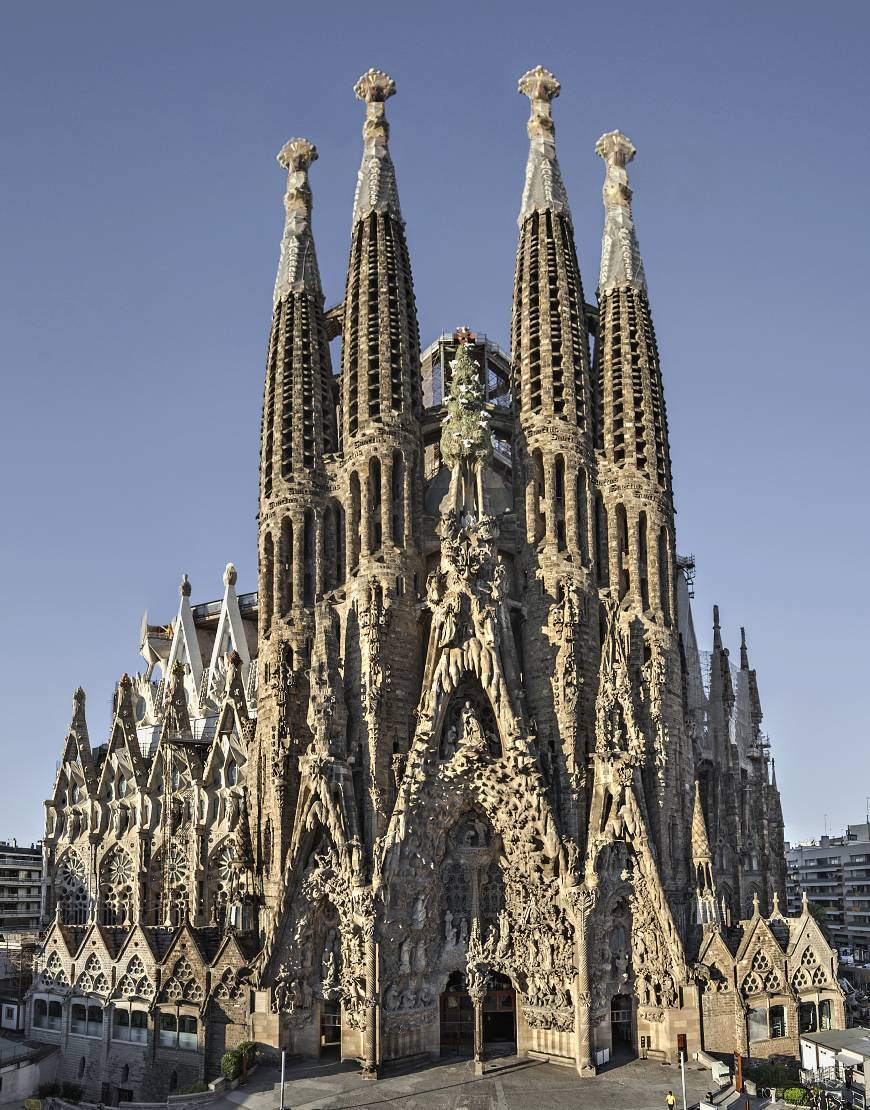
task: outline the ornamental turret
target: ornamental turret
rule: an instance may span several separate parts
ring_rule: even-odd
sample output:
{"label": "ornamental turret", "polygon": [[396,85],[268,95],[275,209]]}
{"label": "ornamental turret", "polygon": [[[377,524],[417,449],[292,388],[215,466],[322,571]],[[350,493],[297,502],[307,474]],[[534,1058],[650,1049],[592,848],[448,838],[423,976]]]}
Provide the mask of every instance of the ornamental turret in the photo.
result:
{"label": "ornamental turret", "polygon": [[520,215],[512,322],[512,361],[518,409],[526,446],[526,528],[528,541],[551,552],[565,552],[577,566],[589,564],[592,547],[591,528],[594,482],[588,331],[570,209],[556,153],[552,101],[559,95],[560,85],[552,73],[538,65],[519,80],[519,91],[529,98],[531,110],[527,128],[530,144]]}
{"label": "ornamental turret", "polygon": [[631,211],[631,195],[626,168],[636,154],[633,144],[617,130],[601,136],[595,150],[607,165],[603,193],[605,213],[599,285],[599,319],[595,361],[596,389],[596,441],[603,504],[599,506],[600,584],[614,589],[619,599],[651,621],[671,628],[675,620],[673,503],[666,416],[658,352],[649,305],[646,282]]}

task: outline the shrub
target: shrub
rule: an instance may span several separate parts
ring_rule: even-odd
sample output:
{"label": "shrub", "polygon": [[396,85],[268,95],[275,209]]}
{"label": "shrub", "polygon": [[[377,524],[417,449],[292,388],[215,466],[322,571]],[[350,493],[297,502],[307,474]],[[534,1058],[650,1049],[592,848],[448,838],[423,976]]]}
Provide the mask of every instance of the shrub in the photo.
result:
{"label": "shrub", "polygon": [[60,1097],[67,1101],[77,1103],[81,1101],[83,1092],[83,1088],[80,1084],[73,1082],[62,1082],[60,1090]]}
{"label": "shrub", "polygon": [[210,1089],[207,1084],[200,1082],[196,1082],[180,1092],[182,1094],[195,1094],[208,1092]]}
{"label": "shrub", "polygon": [[255,1043],[251,1041],[244,1041],[239,1044],[236,1049],[240,1056],[245,1058],[246,1068],[250,1069],[256,1062],[256,1056],[257,1052]]}
{"label": "shrub", "polygon": [[226,1080],[234,1080],[240,1075],[242,1058],[241,1053],[237,1050],[229,1050],[221,1057],[221,1073]]}
{"label": "shrub", "polygon": [[810,1106],[810,1092],[806,1087],[794,1086],[785,1089],[782,1094],[783,1101],[790,1105],[805,1106]]}
{"label": "shrub", "polygon": [[50,1082],[39,1085],[37,1092],[37,1097],[40,1099],[44,1099],[55,1096],[60,1095],[60,1084],[56,1082]]}

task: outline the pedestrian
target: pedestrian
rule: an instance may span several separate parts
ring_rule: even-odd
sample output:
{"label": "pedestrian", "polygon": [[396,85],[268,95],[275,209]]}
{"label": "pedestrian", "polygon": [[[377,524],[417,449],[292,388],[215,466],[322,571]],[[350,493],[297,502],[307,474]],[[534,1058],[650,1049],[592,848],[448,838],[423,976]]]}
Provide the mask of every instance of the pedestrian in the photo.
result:
{"label": "pedestrian", "polygon": [[676,1107],[677,1103],[676,1097],[674,1095],[672,1090],[669,1091],[666,1097],[666,1106],[670,1109]]}

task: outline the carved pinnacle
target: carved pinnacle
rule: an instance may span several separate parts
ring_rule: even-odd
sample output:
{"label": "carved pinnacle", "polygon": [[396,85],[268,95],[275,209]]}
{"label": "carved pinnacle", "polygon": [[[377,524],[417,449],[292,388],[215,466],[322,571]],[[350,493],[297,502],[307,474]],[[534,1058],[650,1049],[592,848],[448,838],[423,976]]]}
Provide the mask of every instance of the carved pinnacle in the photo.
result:
{"label": "carved pinnacle", "polygon": [[540,101],[548,104],[560,94],[561,85],[552,72],[539,65],[523,74],[518,83],[518,91],[529,98],[531,102]]}
{"label": "carved pinnacle", "polygon": [[629,139],[619,131],[615,130],[600,137],[596,144],[596,153],[609,165],[624,167],[633,160],[636,154],[636,149]]}
{"label": "carved pinnacle", "polygon": [[372,68],[362,75],[354,86],[354,91],[357,98],[369,104],[374,103],[382,103],[396,93],[396,83],[387,73]]}
{"label": "carved pinnacle", "polygon": [[315,146],[305,138],[297,137],[288,141],[282,148],[277,157],[278,162],[289,171],[304,172],[319,157]]}

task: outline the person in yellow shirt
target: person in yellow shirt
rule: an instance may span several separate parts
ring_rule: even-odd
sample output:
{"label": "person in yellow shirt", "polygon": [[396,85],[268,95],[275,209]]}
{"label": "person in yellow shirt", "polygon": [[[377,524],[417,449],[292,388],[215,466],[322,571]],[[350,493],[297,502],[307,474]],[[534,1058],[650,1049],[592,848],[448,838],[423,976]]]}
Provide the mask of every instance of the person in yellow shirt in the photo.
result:
{"label": "person in yellow shirt", "polygon": [[677,1100],[672,1091],[669,1091],[666,1097],[666,1106],[669,1108],[675,1108],[677,1104]]}

